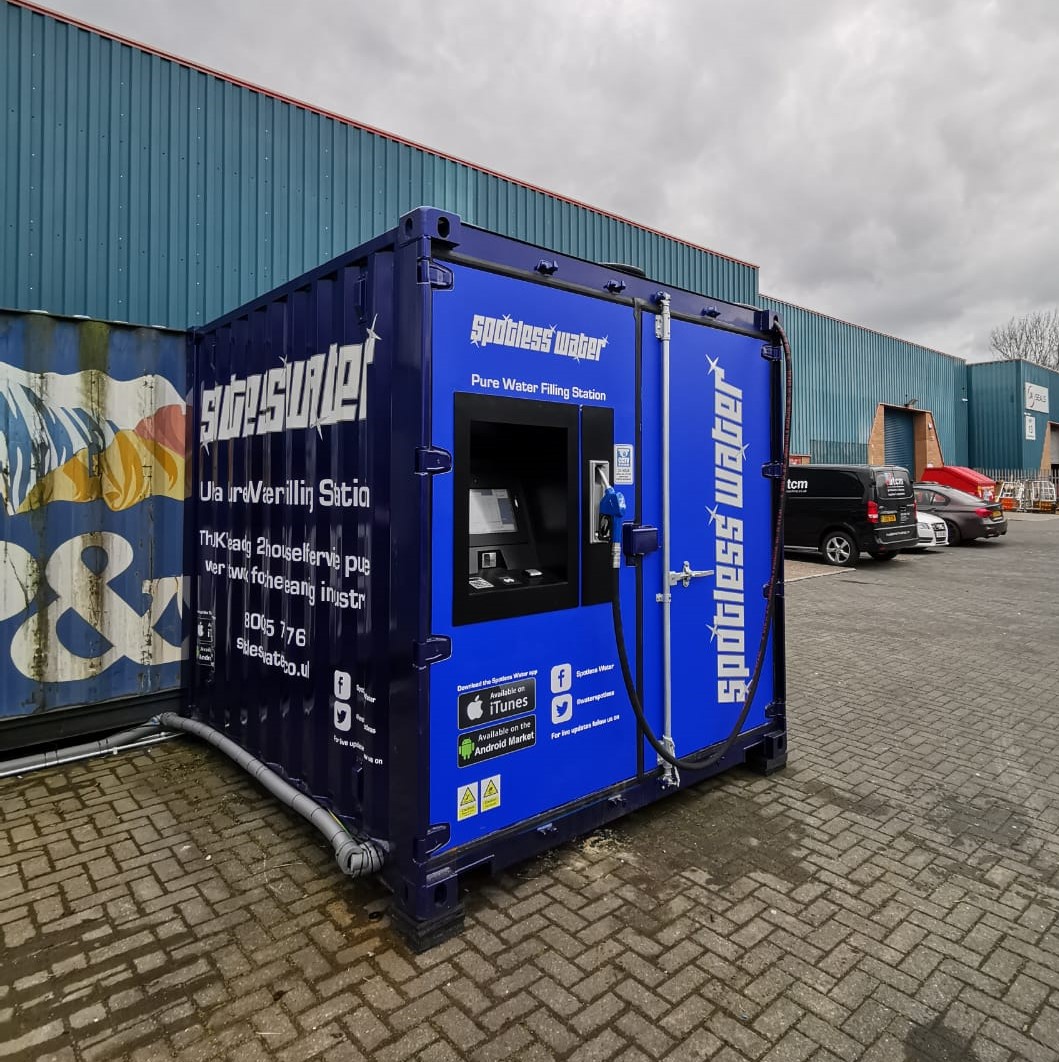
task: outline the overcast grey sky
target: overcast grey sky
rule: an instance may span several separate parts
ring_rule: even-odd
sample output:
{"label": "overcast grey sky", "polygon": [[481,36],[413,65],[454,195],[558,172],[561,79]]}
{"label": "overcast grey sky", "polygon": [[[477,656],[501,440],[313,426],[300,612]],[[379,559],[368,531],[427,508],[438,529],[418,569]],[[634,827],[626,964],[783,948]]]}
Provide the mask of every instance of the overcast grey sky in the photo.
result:
{"label": "overcast grey sky", "polygon": [[1056,252],[1059,235],[1059,0],[576,0],[517,3],[506,0],[302,0],[54,0],[47,6],[94,25],[759,265],[762,292],[968,358],[987,358],[989,329],[1016,315],[1058,306]]}

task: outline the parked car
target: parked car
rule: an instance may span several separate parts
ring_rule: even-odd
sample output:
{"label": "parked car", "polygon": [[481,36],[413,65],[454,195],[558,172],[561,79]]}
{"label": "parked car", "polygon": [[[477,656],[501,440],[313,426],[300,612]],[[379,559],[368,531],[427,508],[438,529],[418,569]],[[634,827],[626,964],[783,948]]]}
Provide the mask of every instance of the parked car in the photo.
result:
{"label": "parked car", "polygon": [[997,502],[987,502],[975,496],[951,487],[930,483],[916,483],[915,495],[918,508],[943,518],[948,528],[950,545],[956,545],[982,537],[998,537],[1007,533],[1008,524],[1003,507]]}
{"label": "parked car", "polygon": [[921,549],[939,546],[947,546],[949,542],[948,527],[943,519],[927,512],[917,509],[917,520],[918,544],[906,549]]}
{"label": "parked car", "polygon": [[890,561],[900,550],[917,544],[916,511],[911,478],[907,470],[897,466],[859,465],[810,465],[793,466],[788,473],[785,521],[785,547],[817,550],[828,564],[840,566],[852,566],[862,551],[880,561]]}

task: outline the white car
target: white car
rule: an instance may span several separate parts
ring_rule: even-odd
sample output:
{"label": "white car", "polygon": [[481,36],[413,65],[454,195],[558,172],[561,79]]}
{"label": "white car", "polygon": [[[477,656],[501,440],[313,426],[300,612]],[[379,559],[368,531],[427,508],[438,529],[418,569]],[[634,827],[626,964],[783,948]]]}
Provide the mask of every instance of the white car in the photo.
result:
{"label": "white car", "polygon": [[909,548],[916,549],[948,545],[948,528],[944,520],[928,512],[917,510],[917,522],[918,540],[917,545]]}

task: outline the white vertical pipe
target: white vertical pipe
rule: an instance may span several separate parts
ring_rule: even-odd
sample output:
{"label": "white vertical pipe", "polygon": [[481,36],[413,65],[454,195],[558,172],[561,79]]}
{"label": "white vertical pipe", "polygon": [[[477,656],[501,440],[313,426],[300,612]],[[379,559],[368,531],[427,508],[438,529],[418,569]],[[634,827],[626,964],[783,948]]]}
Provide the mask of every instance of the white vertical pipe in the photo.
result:
{"label": "white vertical pipe", "polygon": [[[665,292],[659,296],[660,313],[656,321],[657,334],[661,342],[662,381],[662,473],[663,539],[662,578],[663,582],[661,599],[663,611],[663,725],[661,741],[672,752],[675,748],[672,738],[671,587],[670,573],[672,569],[670,553],[671,547],[670,523],[671,509],[670,468],[671,451],[670,440],[670,336],[671,330],[670,297]],[[671,765],[665,765],[667,778],[674,773]]]}

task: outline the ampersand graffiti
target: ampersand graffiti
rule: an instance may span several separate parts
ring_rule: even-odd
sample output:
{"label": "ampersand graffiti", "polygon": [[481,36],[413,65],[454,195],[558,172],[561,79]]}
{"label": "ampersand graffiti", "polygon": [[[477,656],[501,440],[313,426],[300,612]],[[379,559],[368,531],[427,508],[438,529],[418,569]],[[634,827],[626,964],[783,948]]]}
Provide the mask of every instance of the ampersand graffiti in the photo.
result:
{"label": "ampersand graffiti", "polygon": [[[78,535],[59,546],[48,559],[43,575],[50,593],[46,604],[30,614],[13,635],[10,652],[13,663],[24,676],[39,682],[71,682],[94,678],[122,658],[146,666],[176,663],[182,659],[183,647],[164,638],[155,628],[173,602],[182,614],[181,576],[171,576],[142,581],[141,590],[151,601],[142,614],[110,585],[133,564],[134,549],[124,537],[110,531]],[[15,617],[36,599],[40,579],[39,564],[21,547],[5,542],[0,565],[0,619]],[[107,642],[93,655],[80,655],[65,644],[61,634],[63,617],[72,612]],[[88,550],[103,558],[103,563],[85,563]]]}

